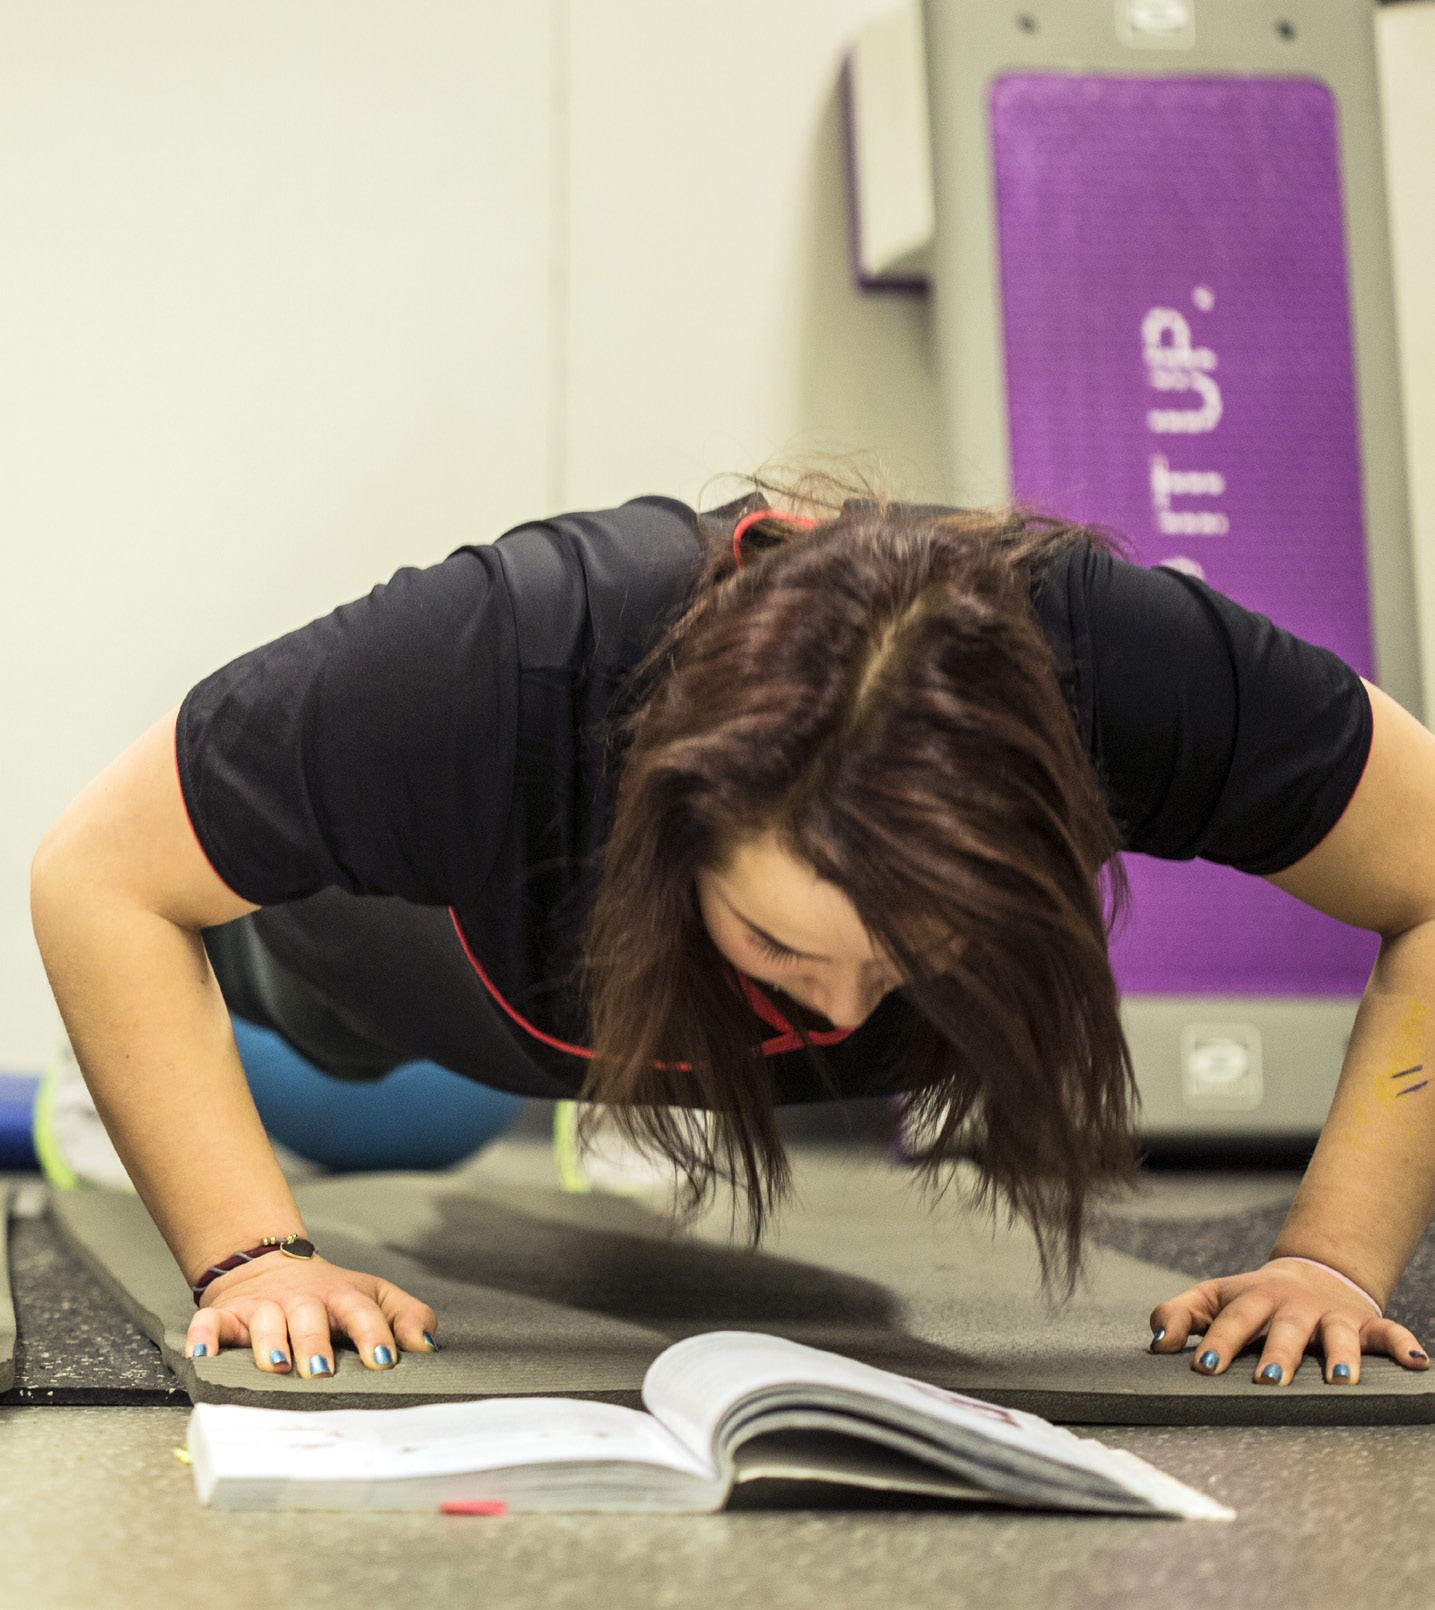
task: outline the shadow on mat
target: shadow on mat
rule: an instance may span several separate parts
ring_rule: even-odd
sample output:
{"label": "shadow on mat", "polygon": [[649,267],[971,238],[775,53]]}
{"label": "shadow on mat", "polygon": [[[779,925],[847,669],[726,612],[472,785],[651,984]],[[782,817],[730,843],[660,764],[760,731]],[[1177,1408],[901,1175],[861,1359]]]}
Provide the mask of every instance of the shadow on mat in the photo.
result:
{"label": "shadow on mat", "polygon": [[764,1330],[817,1346],[831,1347],[889,1368],[930,1373],[959,1362],[959,1355],[909,1335],[903,1328],[898,1299],[877,1283],[803,1262],[667,1234],[665,1222],[628,1203],[584,1197],[562,1214],[528,1212],[507,1202],[453,1194],[438,1199],[438,1226],[406,1244],[405,1250],[441,1275],[645,1326],[672,1339],[723,1328]]}

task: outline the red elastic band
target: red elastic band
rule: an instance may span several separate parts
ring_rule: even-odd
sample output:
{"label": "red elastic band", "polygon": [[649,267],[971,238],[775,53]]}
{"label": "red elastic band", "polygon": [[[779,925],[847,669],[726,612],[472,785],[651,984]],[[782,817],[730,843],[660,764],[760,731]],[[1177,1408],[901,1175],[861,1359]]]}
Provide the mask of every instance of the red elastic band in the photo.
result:
{"label": "red elastic band", "polygon": [[733,553],[738,571],[744,569],[741,551],[741,538],[751,526],[765,520],[776,520],[788,522],[804,529],[811,529],[818,523],[812,518],[770,509],[760,509],[747,514],[735,526],[733,534]]}
{"label": "red elastic band", "polygon": [[[763,1055],[774,1055],[802,1049],[803,1039],[751,977],[734,969],[744,995],[754,1012],[770,1026],[781,1031],[778,1037],[762,1042],[760,1049]],[[852,1028],[810,1032],[807,1036],[808,1043],[821,1046],[839,1043],[851,1035]]]}
{"label": "red elastic band", "polygon": [[[464,934],[455,908],[449,907],[449,912],[452,925],[467,959],[491,998],[518,1027],[541,1043],[569,1055],[591,1060],[595,1053],[589,1048],[573,1045],[548,1034],[534,1026],[506,1001],[472,951]],[[805,1041],[753,980],[741,971],[734,969],[744,996],[756,1014],[771,1027],[779,1029],[779,1035],[764,1041],[756,1048],[762,1056],[773,1056],[802,1049]],[[806,1036],[807,1043],[819,1046],[837,1044],[854,1032],[851,1028],[812,1032]],[[691,1071],[691,1063],[671,1064],[673,1071]]]}
{"label": "red elastic band", "polygon": [[547,1034],[530,1023],[507,1002],[490,979],[471,949],[463,932],[455,909],[450,906],[449,911],[452,924],[465,954],[478,977],[496,1004],[521,1028],[532,1037],[552,1048],[573,1056],[591,1060],[595,1053],[590,1049],[570,1044]]}

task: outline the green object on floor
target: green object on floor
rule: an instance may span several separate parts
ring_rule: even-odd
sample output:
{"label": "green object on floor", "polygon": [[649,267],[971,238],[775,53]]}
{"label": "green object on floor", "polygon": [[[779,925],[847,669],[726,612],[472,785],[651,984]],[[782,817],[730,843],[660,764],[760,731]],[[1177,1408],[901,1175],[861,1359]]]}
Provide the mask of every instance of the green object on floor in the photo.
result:
{"label": "green object on floor", "polygon": [[64,1155],[55,1130],[54,1098],[57,1079],[57,1067],[53,1063],[43,1074],[34,1099],[32,1130],[33,1147],[43,1175],[52,1187],[66,1191],[76,1189],[80,1182]]}
{"label": "green object on floor", "polygon": [[585,1194],[591,1192],[591,1186],[583,1170],[578,1142],[579,1103],[572,1101],[559,1101],[554,1106],[554,1155],[561,1189],[566,1193]]}

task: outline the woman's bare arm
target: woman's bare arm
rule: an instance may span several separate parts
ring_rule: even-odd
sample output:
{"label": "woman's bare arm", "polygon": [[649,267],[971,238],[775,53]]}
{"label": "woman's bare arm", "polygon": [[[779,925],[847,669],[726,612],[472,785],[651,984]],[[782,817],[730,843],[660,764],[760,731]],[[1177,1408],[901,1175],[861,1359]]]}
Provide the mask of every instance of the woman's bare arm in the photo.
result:
{"label": "woman's bare arm", "polygon": [[[209,864],[191,830],[174,765],[174,712],[138,740],[78,796],[45,837],[32,868],[32,915],[42,957],[76,1054],[103,1120],[140,1195],[190,1282],[212,1264],[267,1237],[303,1231],[302,1219],[254,1109],[218,985],[199,934],[256,909],[227,888]],[[425,1348],[433,1311],[385,1283],[316,1260],[311,1265],[272,1254],[213,1282],[190,1330],[190,1346],[248,1342],[262,1368],[287,1370],[291,1355],[305,1375],[314,1357],[332,1361],[330,1323],[347,1330],[370,1365],[377,1347]]]}
{"label": "woman's bare arm", "polygon": [[[1270,880],[1323,912],[1381,934],[1379,955],[1360,1007],[1337,1091],[1316,1152],[1271,1256],[1308,1258],[1342,1273],[1384,1306],[1435,1211],[1435,737],[1378,689],[1370,688],[1375,730],[1366,771],[1343,817],[1314,851]],[[1289,1382],[1309,1341],[1317,1340],[1325,1356],[1327,1379],[1343,1363],[1352,1382],[1358,1379],[1361,1350],[1387,1352],[1409,1368],[1426,1368],[1426,1353],[1408,1329],[1383,1320],[1342,1282],[1308,1264],[1285,1262],[1224,1280],[1203,1282],[1154,1310],[1152,1329],[1166,1331],[1156,1350],[1177,1351],[1192,1331],[1206,1331],[1197,1366],[1223,1371],[1251,1337],[1267,1335],[1255,1377],[1275,1365]],[[1212,1352],[1216,1363],[1199,1365]]]}

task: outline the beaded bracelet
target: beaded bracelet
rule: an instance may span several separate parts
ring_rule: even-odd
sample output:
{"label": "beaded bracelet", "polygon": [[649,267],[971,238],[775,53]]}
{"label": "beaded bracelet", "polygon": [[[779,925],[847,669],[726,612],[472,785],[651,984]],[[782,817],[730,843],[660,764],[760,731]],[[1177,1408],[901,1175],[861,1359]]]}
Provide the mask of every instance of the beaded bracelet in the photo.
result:
{"label": "beaded bracelet", "polygon": [[190,1287],[196,1307],[200,1305],[204,1292],[211,1283],[225,1273],[276,1250],[289,1257],[304,1260],[312,1259],[316,1254],[314,1243],[296,1233],[283,1238],[267,1237],[256,1246],[236,1253],[221,1262],[207,1268]]}

